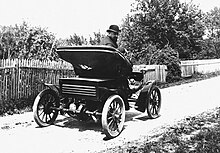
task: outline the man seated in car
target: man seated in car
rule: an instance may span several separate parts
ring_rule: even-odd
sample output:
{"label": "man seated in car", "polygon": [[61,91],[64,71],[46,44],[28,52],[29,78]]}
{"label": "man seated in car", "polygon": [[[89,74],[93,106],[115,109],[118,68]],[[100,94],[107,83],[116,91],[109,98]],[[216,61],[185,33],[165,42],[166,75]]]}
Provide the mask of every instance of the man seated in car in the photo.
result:
{"label": "man seated in car", "polygon": [[105,45],[110,46],[117,49],[122,53],[125,53],[126,51],[126,49],[119,47],[117,43],[118,38],[119,34],[121,31],[117,25],[110,25],[109,29],[107,29],[107,34],[108,32],[107,36],[106,36],[101,40],[100,45]]}

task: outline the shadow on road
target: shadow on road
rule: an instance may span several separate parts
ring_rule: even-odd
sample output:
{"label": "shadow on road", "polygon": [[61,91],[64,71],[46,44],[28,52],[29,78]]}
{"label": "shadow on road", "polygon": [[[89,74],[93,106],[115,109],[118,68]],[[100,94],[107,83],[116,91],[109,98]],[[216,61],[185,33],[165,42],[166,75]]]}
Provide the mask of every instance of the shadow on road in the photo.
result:
{"label": "shadow on road", "polygon": [[62,119],[56,120],[55,125],[56,126],[64,128],[79,129],[79,131],[83,131],[90,130],[101,132],[102,130],[101,124],[102,123],[98,122],[97,123],[91,120],[92,121],[80,121],[72,117],[67,117]]}
{"label": "shadow on road", "polygon": [[[54,124],[55,126],[63,128],[77,129],[81,132],[85,131],[90,130],[97,132],[101,132],[99,133],[104,134],[103,131],[100,119],[98,122],[94,122],[93,120],[85,121],[80,121],[76,118],[72,117],[64,116],[55,121]],[[145,112],[145,114],[137,111],[133,111],[131,110],[126,112],[125,122],[124,129],[122,130],[126,130],[126,127],[129,125],[126,125],[126,122],[130,122],[145,121],[149,120],[149,118]],[[104,138],[103,140],[109,140],[108,138]],[[40,127],[35,127],[38,128]]]}
{"label": "shadow on road", "polygon": [[130,112],[126,112],[126,117],[125,122],[132,121],[139,121],[137,120],[145,121],[150,119],[146,113],[142,113],[137,111],[128,111]]}

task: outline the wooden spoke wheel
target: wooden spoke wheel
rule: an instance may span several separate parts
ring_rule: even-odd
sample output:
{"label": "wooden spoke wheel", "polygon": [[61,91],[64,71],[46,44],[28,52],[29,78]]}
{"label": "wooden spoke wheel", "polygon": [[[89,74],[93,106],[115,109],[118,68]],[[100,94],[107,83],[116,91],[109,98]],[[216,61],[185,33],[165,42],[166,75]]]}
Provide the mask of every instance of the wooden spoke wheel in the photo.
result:
{"label": "wooden spoke wheel", "polygon": [[152,87],[149,94],[148,94],[146,107],[147,111],[149,117],[153,119],[159,117],[159,114],[161,106],[161,94],[159,88],[156,86],[152,86]]}
{"label": "wooden spoke wheel", "polygon": [[102,126],[104,130],[104,132],[108,138],[113,138],[119,135],[123,129],[124,124],[125,120],[125,107],[123,99],[118,95],[113,95],[109,97],[105,103],[103,108],[101,120],[102,120]]}
{"label": "wooden spoke wheel", "polygon": [[43,127],[48,126],[52,124],[53,124],[56,119],[58,115],[58,110],[52,109],[55,107],[57,107],[58,108],[60,104],[59,99],[59,98],[56,92],[50,89],[46,89],[42,91],[41,91],[37,96],[34,102],[33,108],[34,118],[35,122],[40,126]]}

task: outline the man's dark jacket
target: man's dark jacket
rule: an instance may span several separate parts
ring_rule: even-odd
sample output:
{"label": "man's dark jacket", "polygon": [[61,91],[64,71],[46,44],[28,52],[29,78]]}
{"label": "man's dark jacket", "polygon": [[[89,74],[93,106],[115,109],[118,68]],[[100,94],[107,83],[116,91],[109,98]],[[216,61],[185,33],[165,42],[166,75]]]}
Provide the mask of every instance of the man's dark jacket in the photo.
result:
{"label": "man's dark jacket", "polygon": [[116,48],[118,48],[117,42],[116,44],[114,41],[113,42],[109,36],[106,36],[101,40],[100,45],[106,45]]}

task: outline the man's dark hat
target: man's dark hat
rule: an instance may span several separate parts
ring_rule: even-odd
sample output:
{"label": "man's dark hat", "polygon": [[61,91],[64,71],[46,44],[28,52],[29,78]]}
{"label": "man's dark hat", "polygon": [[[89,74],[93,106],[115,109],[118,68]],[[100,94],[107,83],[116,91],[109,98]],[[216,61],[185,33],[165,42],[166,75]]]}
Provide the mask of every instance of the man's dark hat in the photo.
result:
{"label": "man's dark hat", "polygon": [[108,28],[107,32],[113,32],[117,33],[121,32],[121,31],[117,25],[110,25],[109,30]]}

